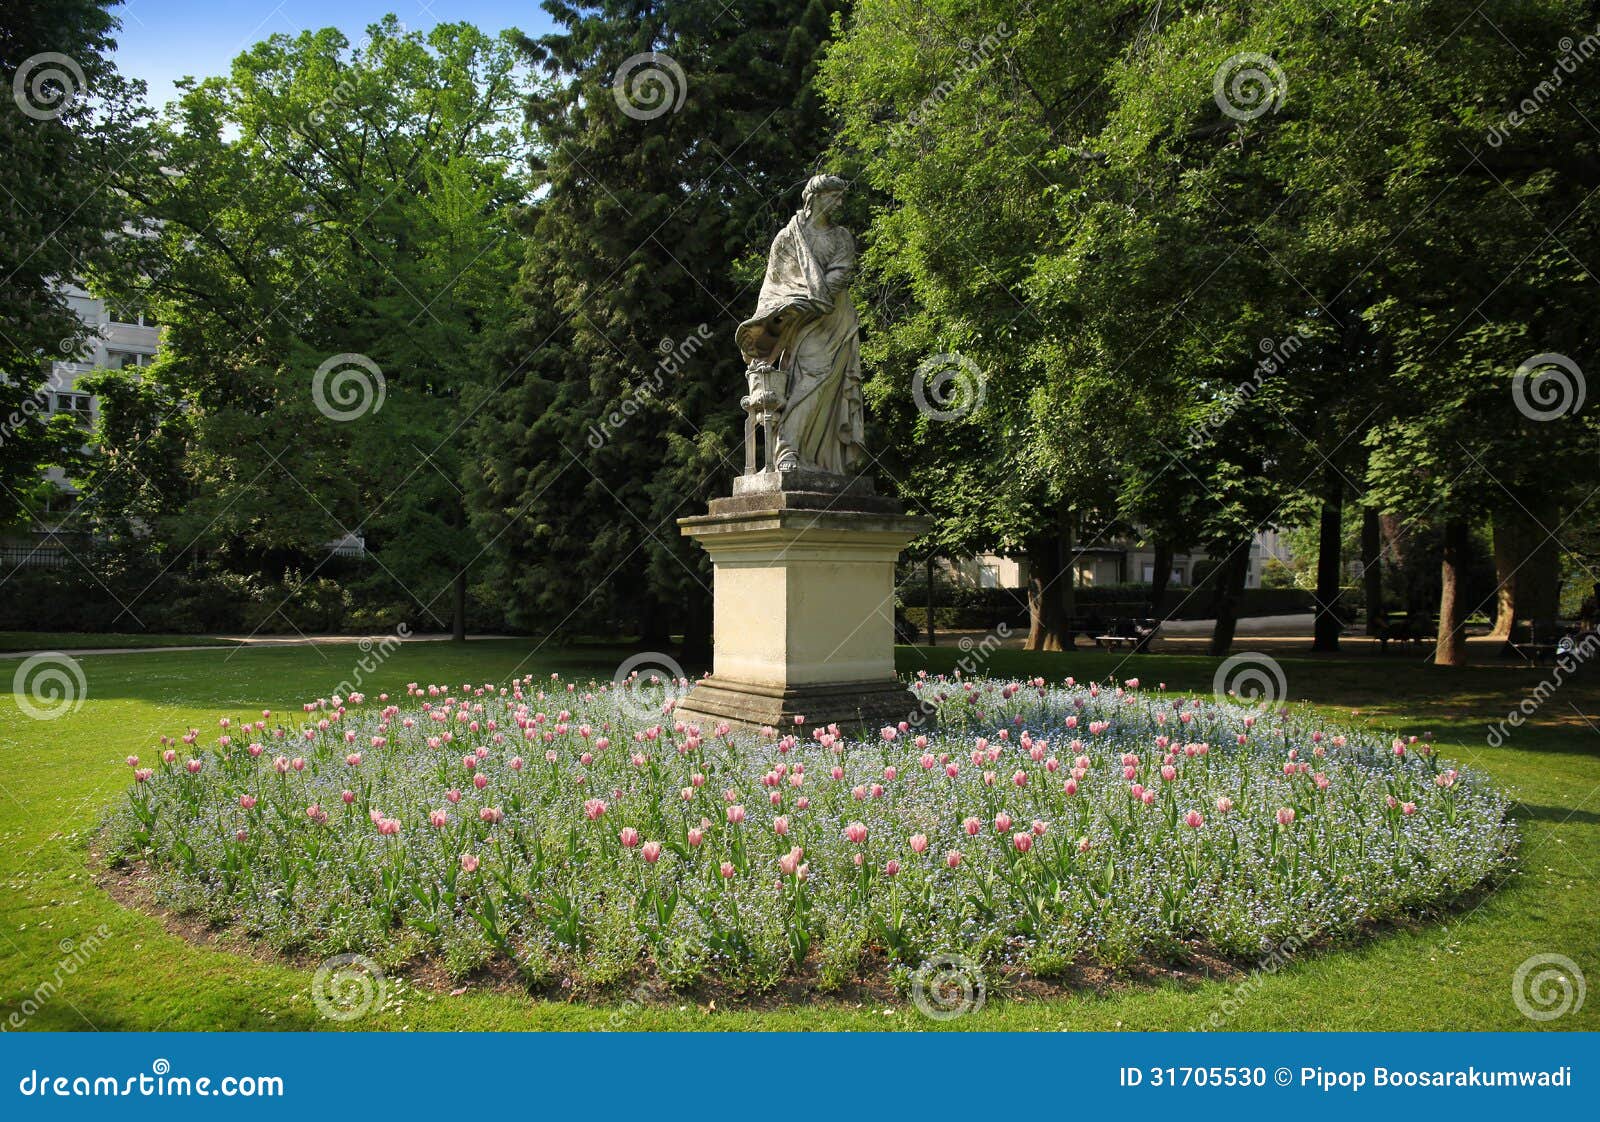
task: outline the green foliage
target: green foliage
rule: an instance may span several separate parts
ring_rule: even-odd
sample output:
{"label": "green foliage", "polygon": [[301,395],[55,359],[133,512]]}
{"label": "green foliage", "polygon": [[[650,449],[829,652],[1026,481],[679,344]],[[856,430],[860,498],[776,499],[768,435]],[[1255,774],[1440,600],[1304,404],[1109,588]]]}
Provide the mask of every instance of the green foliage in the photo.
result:
{"label": "green foliage", "polygon": [[[499,392],[484,406],[472,473],[474,521],[490,549],[518,623],[579,626],[610,622],[659,640],[679,627],[707,638],[709,570],[702,553],[679,537],[674,518],[696,513],[741,470],[743,366],[732,338],[734,326],[752,309],[767,246],[798,202],[800,188],[820,157],[828,136],[811,82],[814,56],[838,3],[773,0],[728,5],[715,0],[644,4],[607,0],[551,7],[564,30],[525,45],[530,58],[564,83],[529,102],[529,118],[543,140],[539,201],[526,222],[527,252],[512,335],[498,357]],[[665,54],[679,70],[657,62],[659,106],[635,95],[649,119],[626,113],[618,97],[648,86],[625,82],[620,96],[613,78],[635,54]],[[628,71],[645,84],[648,67]]]}
{"label": "green foliage", "polygon": [[[1595,410],[1540,423],[1513,410],[1512,373],[1530,355],[1592,353],[1595,150],[1593,87],[1566,79],[1525,123],[1498,136],[1489,131],[1561,66],[1561,51],[1593,30],[1591,6],[1565,0],[1491,2],[1467,19],[1439,3],[1302,0],[1123,4],[860,0],[824,66],[823,88],[841,117],[840,149],[884,196],[864,260],[886,297],[876,307],[874,406],[904,421],[911,488],[940,515],[940,536],[953,547],[1005,546],[1039,517],[1035,498],[1134,519],[1174,545],[1230,545],[1263,526],[1301,522],[1333,490],[1417,520],[1522,507],[1573,513],[1598,476]],[[928,425],[909,410],[907,384],[918,355],[959,348],[988,373],[985,407],[961,424]],[[1261,112],[1225,112],[1241,65],[1263,72]]]}
{"label": "green foliage", "polygon": [[[118,390],[110,377],[100,381],[113,406],[100,436],[108,487],[99,518],[103,525],[135,519],[154,550],[205,557],[215,567],[276,582],[293,572],[290,597],[313,597],[318,574],[331,563],[330,544],[347,532],[364,534],[371,559],[366,596],[401,604],[433,630],[455,616],[449,594],[479,551],[464,512],[461,446],[478,418],[484,354],[503,319],[517,256],[511,218],[528,197],[519,106],[533,82],[517,65],[510,34],[494,39],[465,24],[441,24],[425,34],[404,31],[391,15],[354,47],[335,29],[272,37],[240,55],[228,76],[193,83],[169,110],[156,142],[161,173],[126,184],[153,236],[125,243],[118,271],[103,278],[104,288],[131,290],[166,324],[162,360],[145,371],[146,385]],[[161,465],[129,482],[121,469],[152,457]]]}
{"label": "green foliage", "polygon": [[83,436],[69,417],[44,418],[37,396],[53,361],[74,359],[87,345],[86,330],[68,305],[61,283],[80,279],[106,259],[108,240],[126,221],[125,199],[106,187],[107,177],[140,159],[141,85],[123,80],[109,59],[116,23],[105,0],[54,0],[47,4],[8,4],[0,15],[0,76],[7,100],[0,115],[0,149],[6,159],[6,186],[0,194],[0,306],[5,310],[0,335],[0,529],[38,508],[38,482],[46,465],[70,463]]}

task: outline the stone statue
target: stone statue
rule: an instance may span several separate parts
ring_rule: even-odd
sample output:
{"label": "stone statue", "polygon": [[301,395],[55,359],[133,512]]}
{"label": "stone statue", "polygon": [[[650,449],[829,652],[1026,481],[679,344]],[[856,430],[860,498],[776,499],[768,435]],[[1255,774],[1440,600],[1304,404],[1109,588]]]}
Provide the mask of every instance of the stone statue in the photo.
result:
{"label": "stone statue", "polygon": [[842,201],[847,182],[833,175],[818,175],[806,183],[800,208],[772,243],[756,312],[738,327],[735,338],[748,365],[749,393],[742,403],[750,413],[746,472],[755,472],[754,429],[757,415],[766,425],[768,470],[812,469],[837,474],[849,474],[863,458],[864,403],[861,388],[858,320],[848,290],[857,260],[852,234],[829,220]]}

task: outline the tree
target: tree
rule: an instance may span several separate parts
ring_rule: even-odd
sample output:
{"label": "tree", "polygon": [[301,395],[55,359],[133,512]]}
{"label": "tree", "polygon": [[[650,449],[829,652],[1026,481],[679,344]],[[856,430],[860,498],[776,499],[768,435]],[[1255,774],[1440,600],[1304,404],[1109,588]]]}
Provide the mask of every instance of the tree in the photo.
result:
{"label": "tree", "polygon": [[67,304],[64,283],[79,281],[108,257],[108,246],[128,221],[122,198],[106,182],[121,167],[138,156],[143,115],[138,102],[143,87],[119,77],[109,57],[117,24],[104,0],[54,0],[49,4],[7,5],[0,15],[0,74],[9,103],[0,114],[0,149],[6,157],[6,187],[0,194],[0,306],[6,310],[0,336],[0,527],[27,513],[46,466],[70,464],[83,435],[69,416],[47,417],[38,396],[53,361],[75,359],[87,345],[85,327]]}
{"label": "tree", "polygon": [[730,5],[711,0],[606,2],[547,5],[564,30],[524,44],[527,54],[557,85],[529,102],[528,115],[549,147],[538,166],[539,200],[525,226],[527,250],[512,333],[498,356],[497,383],[475,440],[472,509],[519,623],[529,626],[622,630],[661,646],[680,630],[690,655],[709,654],[710,570],[703,553],[681,538],[674,519],[696,513],[739,472],[744,376],[732,329],[752,309],[770,241],[797,206],[805,179],[820,166],[829,131],[811,83],[818,46],[827,38],[837,3],[768,0]]}
{"label": "tree", "polygon": [[[1095,476],[1066,466],[1086,446],[1115,465],[1118,514],[1164,519],[1177,512],[1195,542],[1224,560],[1212,582],[1218,625],[1213,650],[1223,652],[1254,531],[1320,520],[1317,646],[1337,646],[1343,507],[1349,496],[1381,513],[1411,520],[1473,520],[1495,508],[1534,510],[1520,482],[1545,459],[1526,432],[1506,425],[1507,377],[1516,361],[1540,350],[1583,354],[1592,322],[1578,311],[1593,280],[1583,264],[1591,241],[1594,136],[1582,113],[1546,104],[1538,45],[1587,29],[1581,3],[1492,4],[1466,25],[1436,3],[858,4],[848,34],[829,57],[829,91],[840,106],[845,138],[894,204],[875,224],[917,305],[903,317],[926,336],[944,332],[978,340],[986,365],[1026,402],[1053,485],[1070,493]],[[1484,130],[1504,119],[1511,91],[1540,88],[1535,126],[1485,147]],[[1572,454],[1593,436],[1592,421],[1546,430],[1547,449]],[[1562,504],[1585,492],[1547,484],[1548,518],[1557,524]],[[1162,477],[1182,475],[1188,505],[1163,493]],[[1457,528],[1444,555],[1452,566],[1466,554]]]}
{"label": "tree", "polygon": [[311,581],[332,559],[331,543],[348,534],[364,536],[372,567],[359,599],[381,606],[377,616],[466,631],[468,572],[481,549],[465,515],[462,447],[481,414],[484,355],[504,318],[517,258],[510,217],[528,197],[519,109],[531,87],[508,34],[493,39],[467,24],[440,24],[427,33],[404,32],[391,15],[354,47],[335,29],[272,37],[239,56],[230,75],[188,85],[157,138],[160,173],[123,183],[152,237],[132,243],[104,283],[152,302],[165,326],[163,360],[146,372],[187,415],[192,432],[184,462],[189,498],[154,520],[153,535],[172,563],[195,550],[230,570],[286,577],[292,589]]}

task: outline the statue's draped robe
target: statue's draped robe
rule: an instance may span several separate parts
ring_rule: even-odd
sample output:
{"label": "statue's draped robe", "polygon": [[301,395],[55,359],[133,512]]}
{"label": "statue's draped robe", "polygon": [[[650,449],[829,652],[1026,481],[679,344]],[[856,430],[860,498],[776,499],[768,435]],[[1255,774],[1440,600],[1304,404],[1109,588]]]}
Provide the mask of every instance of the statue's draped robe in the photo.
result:
{"label": "statue's draped robe", "polygon": [[791,452],[803,466],[842,474],[853,469],[863,455],[864,405],[861,387],[858,320],[847,290],[855,265],[855,245],[848,231],[838,227],[811,228],[797,213],[773,241],[756,313],[740,325],[735,336],[746,360],[768,362],[786,375],[786,403],[780,424],[777,460],[781,465]]}

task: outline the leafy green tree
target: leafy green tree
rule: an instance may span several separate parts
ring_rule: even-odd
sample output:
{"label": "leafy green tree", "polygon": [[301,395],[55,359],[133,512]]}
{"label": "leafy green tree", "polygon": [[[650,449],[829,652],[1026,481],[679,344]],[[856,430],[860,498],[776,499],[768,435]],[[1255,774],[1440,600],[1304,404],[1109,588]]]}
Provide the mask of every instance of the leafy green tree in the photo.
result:
{"label": "leafy green tree", "polygon": [[493,38],[466,24],[441,24],[425,34],[403,31],[391,15],[353,46],[335,29],[269,38],[240,56],[229,75],[188,85],[158,137],[161,174],[124,184],[153,236],[130,245],[110,287],[127,278],[165,324],[163,361],[147,372],[188,415],[187,496],[156,519],[156,536],[176,558],[196,550],[228,569],[309,583],[332,557],[330,544],[348,533],[365,537],[372,575],[358,597],[423,626],[449,624],[459,638],[466,630],[468,573],[481,548],[465,516],[462,446],[479,418],[485,355],[505,316],[519,252],[511,219],[528,198],[520,108],[532,86],[508,34]]}
{"label": "leafy green tree", "polygon": [[69,416],[47,417],[37,396],[53,361],[75,358],[88,347],[85,329],[66,301],[64,284],[81,280],[107,258],[109,241],[121,232],[128,216],[121,195],[108,188],[108,179],[140,154],[141,87],[120,77],[109,58],[117,23],[104,0],[53,0],[48,4],[8,4],[0,12],[0,73],[6,100],[0,111],[0,151],[6,155],[6,185],[0,192],[0,307],[5,308],[0,334],[0,527],[26,514],[46,466],[69,464],[83,435]]}
{"label": "leafy green tree", "polygon": [[[909,296],[898,331],[970,339],[981,363],[1011,389],[989,395],[1025,412],[1039,440],[1005,477],[1009,492],[1024,490],[1039,470],[1080,508],[1111,473],[1120,515],[1205,547],[1225,561],[1213,587],[1218,625],[1212,648],[1226,650],[1253,532],[1320,516],[1318,647],[1336,645],[1344,501],[1414,520],[1464,520],[1548,500],[1547,527],[1584,488],[1532,481],[1542,449],[1573,455],[1593,437],[1592,421],[1539,430],[1507,423],[1511,370],[1534,352],[1584,353],[1589,321],[1576,312],[1590,283],[1593,139],[1576,85],[1540,100],[1526,130],[1487,144],[1482,137],[1554,64],[1551,53],[1594,29],[1581,3],[1489,4],[1465,22],[1444,4],[1309,0],[1101,5],[1067,2],[1014,5],[941,0],[915,6],[861,0],[824,76],[844,123],[843,141],[891,203],[875,224],[873,249]],[[1444,611],[1440,636],[1459,636],[1459,612]],[[993,443],[973,442],[973,477]],[[1444,536],[1464,556],[1462,532]]]}

